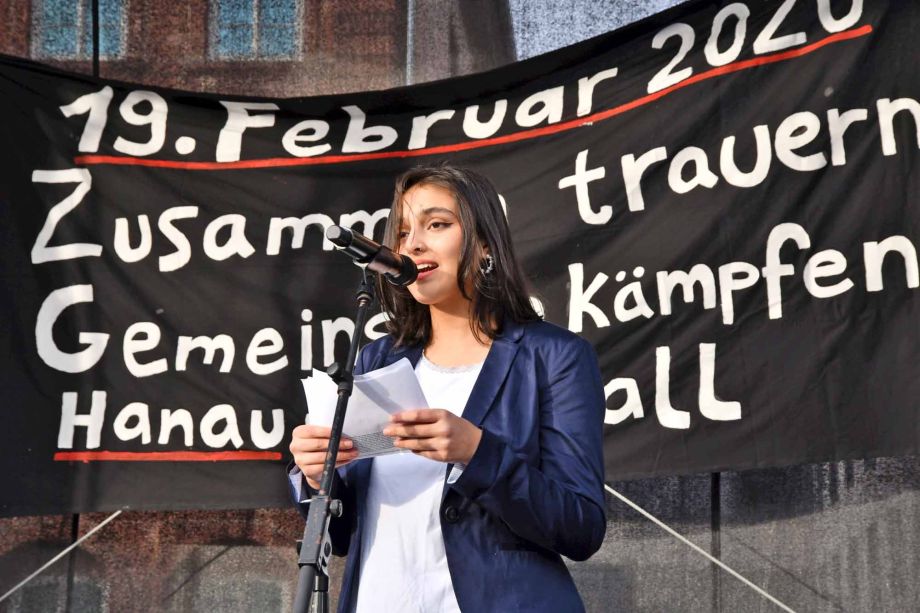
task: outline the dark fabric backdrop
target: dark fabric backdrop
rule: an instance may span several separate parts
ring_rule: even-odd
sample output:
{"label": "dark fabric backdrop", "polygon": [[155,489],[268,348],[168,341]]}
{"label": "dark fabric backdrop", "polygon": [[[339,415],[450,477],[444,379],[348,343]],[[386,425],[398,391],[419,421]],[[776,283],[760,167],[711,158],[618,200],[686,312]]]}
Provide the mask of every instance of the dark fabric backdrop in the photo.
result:
{"label": "dark fabric backdrop", "polygon": [[[192,94],[71,75],[11,57],[0,62],[2,287],[3,483],[0,512],[7,515],[135,508],[229,508],[287,504],[282,476],[287,434],[306,412],[298,379],[326,363],[336,318],[349,317],[358,272],[343,257],[323,249],[321,228],[311,225],[297,249],[286,231],[276,256],[270,247],[272,220],[321,213],[337,224],[344,215],[386,209],[394,176],[410,165],[445,160],[477,169],[493,179],[504,199],[515,240],[548,318],[592,340],[608,387],[607,478],[613,479],[918,452],[916,214],[913,208],[920,111],[911,67],[919,8],[905,3],[852,4],[801,3],[786,15],[777,4],[734,3],[730,9],[691,2],[615,33],[488,73],[384,92],[301,99],[257,100]],[[230,336],[236,350],[228,373],[193,350],[183,371],[176,368],[180,337]],[[142,362],[165,359],[166,372],[139,377],[125,364],[125,332],[140,321],[160,331],[160,342],[135,356]],[[83,351],[86,332],[109,334],[100,360],[63,373],[39,349],[50,334],[62,352]],[[96,445],[82,426],[62,445],[62,408],[75,393],[78,414],[89,414],[94,391],[106,393]],[[251,338],[266,327],[275,330],[285,346],[260,360],[288,359],[285,368],[255,375],[246,360]],[[151,252],[136,262],[125,261],[115,252],[116,220],[124,219],[135,247],[144,214],[151,228]],[[698,283],[688,303],[678,284],[667,315],[660,299],[670,271],[692,271],[711,281],[708,301]],[[272,125],[246,127],[238,155],[233,156],[231,114],[221,100],[250,104],[249,116],[273,116]],[[288,129],[309,119],[309,128],[330,131],[300,146],[329,144],[328,150],[300,158],[283,145]],[[42,262],[39,235],[54,225],[49,245],[100,244],[101,254]],[[51,324],[37,323],[53,292],[76,285],[85,295]],[[194,436],[189,447],[177,429],[161,444],[162,410],[187,410]],[[504,100],[508,109],[495,133],[471,135],[463,120],[474,104],[483,123]],[[232,231],[220,222],[245,224],[242,253],[217,261],[206,253],[206,244],[226,245]],[[264,449],[250,430],[253,410],[269,431],[274,409],[282,410],[285,433]],[[92,186],[56,224],[49,221],[79,184],[73,178],[88,176]],[[182,235],[189,241],[190,260],[176,270],[162,270],[162,258],[176,251]],[[633,161],[654,150],[660,154],[638,183],[645,206],[639,211]],[[751,284],[728,294],[728,263],[751,275]],[[455,110],[420,138],[421,116]],[[824,288],[845,282],[831,298],[805,285],[809,270]],[[616,76],[597,82],[589,101],[584,80],[616,67]],[[60,108],[96,91],[86,106],[67,118]],[[240,440],[208,445],[206,434],[236,431]],[[177,207],[197,207],[196,217],[166,223]],[[358,109],[367,117],[363,147],[347,135],[359,133]],[[846,118],[858,118],[842,136],[835,109]],[[149,420],[150,441],[129,436]],[[125,141],[154,143],[135,154]],[[883,248],[896,247],[873,274]],[[782,231],[800,240],[775,244]],[[343,353],[345,334],[333,344]]]}

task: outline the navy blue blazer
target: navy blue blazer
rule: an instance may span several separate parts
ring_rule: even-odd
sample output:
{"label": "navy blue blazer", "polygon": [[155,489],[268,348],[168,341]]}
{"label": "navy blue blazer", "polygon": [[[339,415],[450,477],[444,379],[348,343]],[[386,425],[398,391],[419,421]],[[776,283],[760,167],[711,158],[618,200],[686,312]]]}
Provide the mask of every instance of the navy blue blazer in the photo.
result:
{"label": "navy blue blazer", "polygon": [[[583,604],[560,555],[584,561],[601,547],[606,527],[603,485],[602,431],[605,400],[596,358],[591,344],[568,331],[546,322],[506,325],[502,335],[493,342],[462,416],[483,429],[478,449],[456,481],[444,487],[440,509],[441,525],[448,565],[458,603],[463,612],[561,612],[584,611]],[[330,530],[335,554],[348,554],[338,611],[354,611],[360,568],[363,496],[367,490],[372,458],[351,463],[339,469],[331,494],[343,500],[344,516],[333,520]],[[373,371],[406,357],[415,365],[423,352],[421,347],[394,347],[392,337],[383,337],[362,349],[355,372]],[[296,490],[307,486],[301,476],[293,481]],[[452,466],[445,465],[445,477]]]}

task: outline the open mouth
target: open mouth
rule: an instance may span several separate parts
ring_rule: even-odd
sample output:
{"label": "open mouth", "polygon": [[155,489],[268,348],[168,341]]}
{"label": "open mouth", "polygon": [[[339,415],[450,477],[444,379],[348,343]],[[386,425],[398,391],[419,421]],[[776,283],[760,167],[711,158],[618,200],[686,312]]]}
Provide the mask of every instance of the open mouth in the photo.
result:
{"label": "open mouth", "polygon": [[423,263],[417,264],[418,273],[420,277],[425,275],[431,272],[439,266],[433,263]]}

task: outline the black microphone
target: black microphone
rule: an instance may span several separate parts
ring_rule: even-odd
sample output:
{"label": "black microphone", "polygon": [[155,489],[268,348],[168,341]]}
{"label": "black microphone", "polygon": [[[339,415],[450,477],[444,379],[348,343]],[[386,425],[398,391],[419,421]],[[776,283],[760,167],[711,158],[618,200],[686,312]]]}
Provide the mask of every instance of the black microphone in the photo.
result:
{"label": "black microphone", "polygon": [[398,286],[405,286],[414,282],[418,275],[417,267],[409,257],[397,254],[387,247],[375,242],[359,233],[333,224],[325,232],[326,238],[360,264],[366,264],[368,268],[383,275],[391,283]]}

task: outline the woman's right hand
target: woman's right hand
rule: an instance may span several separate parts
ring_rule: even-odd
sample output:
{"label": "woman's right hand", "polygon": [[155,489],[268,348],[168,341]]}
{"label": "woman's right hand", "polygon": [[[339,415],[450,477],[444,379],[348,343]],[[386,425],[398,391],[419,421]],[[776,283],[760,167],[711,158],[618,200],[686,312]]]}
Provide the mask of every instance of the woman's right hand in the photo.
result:
{"label": "woman's right hand", "polygon": [[[322,475],[323,467],[329,445],[331,428],[327,427],[311,425],[300,425],[293,430],[291,442],[289,448],[296,464],[305,476],[310,487],[316,490],[320,488],[319,480]],[[343,436],[340,440],[337,458],[336,467],[343,466],[356,458],[358,454],[357,450],[353,448],[353,442]]]}

